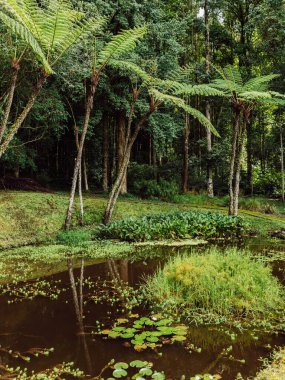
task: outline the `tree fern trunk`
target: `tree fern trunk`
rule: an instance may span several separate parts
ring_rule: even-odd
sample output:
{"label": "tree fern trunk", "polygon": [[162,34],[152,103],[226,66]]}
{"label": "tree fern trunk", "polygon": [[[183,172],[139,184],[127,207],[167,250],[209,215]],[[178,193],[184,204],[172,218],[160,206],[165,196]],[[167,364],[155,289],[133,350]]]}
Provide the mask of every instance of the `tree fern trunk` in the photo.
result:
{"label": "tree fern trunk", "polygon": [[234,215],[234,184],[235,168],[237,149],[237,144],[240,125],[240,112],[236,110],[235,114],[235,118],[233,131],[232,142],[232,148],[230,164],[229,183],[229,215]]}
{"label": "tree fern trunk", "polygon": [[14,61],[12,63],[12,75],[10,88],[9,92],[6,106],[0,128],[0,144],[2,140],[7,127],[8,122],[14,97],[18,75],[18,74],[20,67],[18,62]]}
{"label": "tree fern trunk", "polygon": [[22,125],[28,115],[34,104],[47,78],[47,75],[43,74],[42,74],[38,80],[30,98],[27,103],[25,107],[14,123],[9,130],[8,134],[0,145],[0,158],[1,158],[8,148],[10,143],[19,129]]}
{"label": "tree fern trunk", "polygon": [[94,74],[92,78],[88,97],[87,98],[85,110],[85,116],[84,121],[83,128],[79,144],[79,148],[77,153],[77,157],[75,163],[72,183],[70,195],[69,199],[69,203],[66,215],[65,226],[65,230],[69,230],[71,225],[73,210],[74,201],[79,171],[81,164],[84,145],[88,128],[90,117],[93,107],[94,96],[97,88],[98,82],[98,77]]}

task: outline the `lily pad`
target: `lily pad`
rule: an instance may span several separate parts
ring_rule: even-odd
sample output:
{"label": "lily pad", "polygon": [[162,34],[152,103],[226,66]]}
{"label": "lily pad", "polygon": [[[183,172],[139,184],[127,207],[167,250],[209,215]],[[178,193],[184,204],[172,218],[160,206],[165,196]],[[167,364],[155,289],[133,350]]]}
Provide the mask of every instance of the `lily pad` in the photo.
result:
{"label": "lily pad", "polygon": [[145,367],[148,363],[146,361],[136,360],[134,362],[133,360],[130,364],[131,367],[136,368],[141,368]]}
{"label": "lily pad", "polygon": [[116,378],[120,378],[128,376],[127,375],[127,371],[124,370],[126,369],[120,368],[119,369],[115,369],[113,372],[113,376]]}

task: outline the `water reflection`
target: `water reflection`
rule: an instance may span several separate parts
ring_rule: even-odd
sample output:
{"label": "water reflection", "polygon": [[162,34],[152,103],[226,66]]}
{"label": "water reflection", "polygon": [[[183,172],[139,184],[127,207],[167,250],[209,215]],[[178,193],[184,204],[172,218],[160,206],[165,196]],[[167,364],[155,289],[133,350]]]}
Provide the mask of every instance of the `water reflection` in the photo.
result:
{"label": "water reflection", "polygon": [[74,274],[74,270],[73,266],[72,259],[68,259],[68,270],[71,288],[74,307],[78,326],[79,329],[78,334],[79,339],[78,340],[77,357],[81,355],[81,349],[83,348],[84,355],[87,369],[89,374],[93,373],[93,369],[92,362],[87,341],[86,336],[84,324],[84,296],[83,292],[84,274],[84,259],[81,260],[80,276],[79,278],[78,287],[79,289],[77,290],[76,282]]}

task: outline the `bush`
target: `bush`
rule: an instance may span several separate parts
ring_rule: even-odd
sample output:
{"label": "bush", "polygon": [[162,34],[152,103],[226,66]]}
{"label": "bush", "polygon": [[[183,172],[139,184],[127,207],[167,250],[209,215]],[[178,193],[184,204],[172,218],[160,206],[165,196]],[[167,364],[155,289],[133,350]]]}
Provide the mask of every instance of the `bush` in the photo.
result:
{"label": "bush", "polygon": [[76,245],[86,241],[91,240],[91,236],[90,231],[82,229],[75,229],[77,230],[64,231],[60,231],[57,236],[57,240],[60,244],[69,245]]}
{"label": "bush", "polygon": [[191,212],[180,212],[169,214],[165,213],[154,215],[145,216],[137,219],[133,218],[121,221],[114,222],[106,226],[102,226],[95,232],[95,236],[99,238],[110,239],[118,239],[126,241],[144,241],[153,240],[176,239],[182,239],[198,237],[212,238],[217,237],[239,237],[248,227],[242,218],[213,213]]}
{"label": "bush", "polygon": [[271,204],[267,202],[263,199],[257,198],[240,198],[239,203],[239,207],[244,210],[254,211],[263,213],[268,214],[278,214],[278,212],[276,208]]}
{"label": "bush", "polygon": [[213,246],[207,253],[201,254],[195,252],[190,255],[178,256],[169,261],[163,269],[159,269],[154,276],[148,279],[144,290],[149,301],[159,310],[167,311],[173,315],[181,315],[187,318],[199,318],[204,321],[211,318],[215,320],[228,319],[235,317],[241,318],[248,317],[264,317],[274,313],[282,304],[282,296],[284,296],[284,288],[272,274],[270,268],[263,263],[244,251],[239,251],[235,248],[230,248],[223,252]]}
{"label": "bush", "polygon": [[179,190],[176,182],[172,181],[161,180],[158,182],[155,180],[142,180],[134,182],[133,192],[142,198],[157,198],[169,201],[173,200],[174,196],[178,194]]}

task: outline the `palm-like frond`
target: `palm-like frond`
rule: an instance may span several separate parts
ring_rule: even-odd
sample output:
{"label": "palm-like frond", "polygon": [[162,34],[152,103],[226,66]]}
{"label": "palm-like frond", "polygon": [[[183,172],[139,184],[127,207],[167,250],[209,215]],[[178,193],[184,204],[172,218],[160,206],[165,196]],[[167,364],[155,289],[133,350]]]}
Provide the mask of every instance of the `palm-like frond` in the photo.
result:
{"label": "palm-like frond", "polygon": [[269,87],[269,83],[274,79],[280,76],[272,73],[271,75],[261,76],[253,78],[248,81],[244,84],[243,89],[245,91],[260,91],[262,88],[262,91],[267,91]]}
{"label": "palm-like frond", "polygon": [[128,61],[118,60],[113,59],[109,61],[108,65],[112,66],[112,67],[120,69],[124,71],[127,71],[136,75],[140,80],[144,82],[145,85],[148,85],[152,83],[155,83],[156,80],[144,70],[134,63]]}
{"label": "palm-like frond", "polygon": [[259,91],[245,91],[237,95],[241,99],[248,100],[252,100],[267,99],[271,99],[272,97],[273,96],[269,93],[271,92]]}
{"label": "palm-like frond", "polygon": [[173,105],[184,110],[186,112],[193,116],[196,119],[205,127],[209,129],[215,135],[219,137],[220,137],[219,133],[217,131],[209,120],[198,110],[188,105],[183,99],[170,95],[161,93],[161,92],[154,88],[151,88],[149,91],[154,98],[160,102],[163,103]]}
{"label": "palm-like frond", "polygon": [[105,46],[99,54],[98,59],[99,64],[106,64],[112,59],[117,59],[135,48],[137,43],[145,34],[147,30],[146,26],[141,26],[130,30],[126,30],[112,37],[110,42]]}
{"label": "palm-like frond", "polygon": [[49,63],[46,58],[44,53],[41,47],[36,39],[32,33],[24,26],[21,23],[5,14],[5,13],[0,11],[0,20],[16,35],[17,35],[32,49],[39,60],[43,65],[44,68],[47,73],[52,73],[53,71]]}
{"label": "palm-like frond", "polygon": [[87,19],[83,13],[74,10],[68,0],[48,0],[41,5],[35,0],[0,0],[0,18],[5,25],[26,42],[35,53],[48,73],[52,72],[52,67],[66,52],[66,51],[80,39],[93,31],[100,28],[105,21],[102,17]]}
{"label": "palm-like frond", "polygon": [[184,95],[191,96],[195,95],[204,96],[224,96],[224,92],[220,90],[210,86],[206,84],[202,84],[200,85],[196,85],[192,86],[188,85],[183,85],[180,89],[175,92],[176,95]]}

